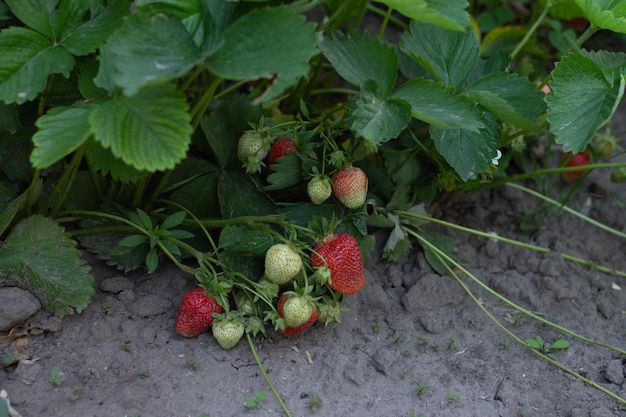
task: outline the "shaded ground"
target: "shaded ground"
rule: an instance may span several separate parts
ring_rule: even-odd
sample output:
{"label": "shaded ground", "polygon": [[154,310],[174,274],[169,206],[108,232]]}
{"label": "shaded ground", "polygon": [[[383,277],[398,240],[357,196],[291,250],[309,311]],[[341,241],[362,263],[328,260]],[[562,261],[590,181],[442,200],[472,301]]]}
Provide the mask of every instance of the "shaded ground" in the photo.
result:
{"label": "shaded ground", "polygon": [[[537,357],[498,329],[452,278],[435,275],[417,249],[403,261],[392,265],[377,259],[367,263],[368,284],[362,292],[346,298],[343,323],[325,328],[319,324],[299,338],[286,339],[277,334],[256,347],[266,370],[294,416],[494,416],[540,416],[593,417],[626,416],[626,407]],[[29,323],[31,332],[21,350],[29,358],[0,372],[0,387],[6,391],[15,409],[24,417],[46,416],[201,416],[284,415],[261,374],[245,340],[230,352],[223,351],[208,333],[187,341],[173,331],[177,305],[185,291],[193,286],[193,279],[171,265],[151,276],[136,274],[121,276],[118,271],[93,260],[98,292],[89,307],[81,314],[58,320],[39,312]],[[585,336],[626,348],[626,280],[563,260],[560,252],[626,271],[625,241],[562,212],[552,213],[538,232],[529,237],[518,233],[518,214],[533,210],[536,201],[511,188],[499,188],[476,196],[453,200],[434,210],[435,217],[531,242],[551,250],[544,254],[448,230],[458,238],[458,260],[485,283],[526,308]],[[540,336],[550,343],[562,338],[573,343],[568,349],[556,352],[558,361],[625,399],[624,366],[626,358],[609,350],[581,342],[568,335],[515,314],[514,310],[485,293],[474,283],[465,281],[489,312],[523,339]],[[608,172],[596,172],[571,199],[570,206],[588,211],[590,216],[622,232],[625,228],[624,201],[626,186],[610,184],[606,189]],[[245,408],[244,402],[262,389],[268,393],[256,409]],[[312,398],[320,398],[321,404],[315,413],[310,408]]]}

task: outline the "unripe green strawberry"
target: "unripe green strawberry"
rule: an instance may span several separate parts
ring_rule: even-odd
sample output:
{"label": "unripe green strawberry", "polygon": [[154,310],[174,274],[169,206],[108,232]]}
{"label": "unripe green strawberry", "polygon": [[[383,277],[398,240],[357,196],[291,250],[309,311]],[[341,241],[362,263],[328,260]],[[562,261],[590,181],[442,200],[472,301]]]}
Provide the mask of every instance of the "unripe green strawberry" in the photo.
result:
{"label": "unripe green strawberry", "polygon": [[612,170],[610,177],[611,182],[617,183],[626,182],[626,167],[622,166],[617,167]]}
{"label": "unripe green strawberry", "polygon": [[282,285],[290,281],[301,271],[302,265],[302,258],[290,245],[280,243],[282,244],[276,244],[269,248],[265,257],[265,277],[271,282]]}
{"label": "unripe green strawberry", "polygon": [[285,325],[288,327],[297,327],[307,322],[311,316],[313,309],[312,304],[304,297],[293,295],[286,300],[283,306],[283,317],[285,321]]}
{"label": "unripe green strawberry", "polygon": [[214,337],[218,343],[223,349],[228,350],[232,349],[237,344],[244,334],[245,326],[242,320],[237,317],[227,317],[225,318],[216,318],[213,323],[212,328],[212,332]]}
{"label": "unripe green strawberry", "polygon": [[360,168],[354,167],[349,167],[341,170],[334,174],[332,178],[332,193],[343,205],[350,209],[356,209],[362,207],[366,200],[368,185],[368,179],[366,175]]}
{"label": "unripe green strawberry", "polygon": [[311,179],[307,185],[307,189],[308,195],[312,203],[318,205],[323,203],[331,196],[332,192],[332,186],[330,180],[325,176],[319,175]]}
{"label": "unripe green strawberry", "polygon": [[263,164],[262,161],[268,154],[270,146],[260,133],[254,130],[244,132],[238,141],[237,156],[242,163],[247,173],[252,174],[260,171]]}
{"label": "unripe green strawberry", "polygon": [[598,134],[594,139],[592,143],[592,148],[594,157],[598,160],[604,160],[610,158],[613,154],[616,145],[614,137],[609,134]]}
{"label": "unripe green strawberry", "polygon": [[[281,334],[287,337],[293,337],[298,335],[303,332],[309,328],[314,324],[317,319],[318,315],[318,311],[317,306],[311,303],[312,309],[310,316],[307,321],[300,325],[295,327],[285,326],[285,329],[278,329],[277,331]],[[279,298],[277,306],[277,311],[279,316],[285,318],[284,313],[284,307],[287,302],[291,297],[295,297],[295,295],[287,293],[283,293]]]}

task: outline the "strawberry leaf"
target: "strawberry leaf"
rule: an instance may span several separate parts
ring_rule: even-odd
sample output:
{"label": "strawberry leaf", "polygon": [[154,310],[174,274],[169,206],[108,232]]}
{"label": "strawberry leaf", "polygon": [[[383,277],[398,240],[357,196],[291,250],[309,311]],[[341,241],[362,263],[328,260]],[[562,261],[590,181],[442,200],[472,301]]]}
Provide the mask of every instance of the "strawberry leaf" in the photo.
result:
{"label": "strawberry leaf", "polygon": [[377,94],[378,89],[374,80],[369,80],[364,83],[357,103],[357,107],[353,114],[354,120],[351,127],[355,134],[364,138],[376,144],[398,137],[402,130],[407,127],[411,118],[411,107],[405,100],[386,100]]}
{"label": "strawberry leaf", "polygon": [[[271,80],[271,85],[261,98],[265,101],[275,98],[296,82],[298,78],[306,76],[309,71],[308,60],[318,52],[316,46],[317,40],[314,24],[305,22],[305,17],[284,6],[271,8],[261,8],[251,11],[228,26],[223,33],[223,43],[219,49],[208,58],[207,65],[211,71],[224,78],[238,80],[266,79]],[[273,36],[266,36],[269,32]]]}
{"label": "strawberry leaf", "polygon": [[622,1],[590,0],[575,0],[577,4],[582,10],[587,19],[593,24],[603,29],[607,29],[621,33],[626,33],[626,3]]}
{"label": "strawberry leaf", "polygon": [[49,75],[60,73],[67,78],[74,64],[74,60],[71,54],[62,47],[54,44],[46,37],[30,29],[21,27],[11,27],[0,32],[0,100],[9,103],[15,103],[20,104],[33,99],[44,90]]}
{"label": "strawberry leaf", "polygon": [[153,171],[171,169],[186,156],[192,130],[186,101],[183,95],[170,84],[156,84],[142,89],[139,93],[132,97],[119,96],[112,100],[100,104],[90,113],[89,122],[96,140],[104,147],[110,149],[113,155],[138,170]]}
{"label": "strawberry leaf", "polygon": [[548,120],[550,124],[550,130],[555,136],[555,141],[563,146],[564,151],[575,153],[582,151],[593,137],[596,131],[608,122],[614,113],[624,94],[625,80],[623,75],[626,59],[626,55],[606,52],[596,54],[592,53],[570,53],[557,63],[550,84],[552,92],[545,97],[548,107]]}
{"label": "strawberry leaf", "polygon": [[224,218],[231,218],[243,216],[251,216],[275,214],[275,206],[267,196],[257,190],[256,186],[249,176],[239,172],[227,171],[222,173],[219,177],[218,193],[221,210]]}
{"label": "strawberry leaf", "polygon": [[103,55],[104,67],[112,65],[114,69],[112,76],[116,85],[122,88],[127,96],[135,96],[144,85],[165,81],[182,76],[205,58],[182,23],[178,18],[161,14],[154,15],[143,9],[132,14],[107,42],[109,54]]}
{"label": "strawberry leaf", "polygon": [[383,3],[408,17],[417,21],[427,22],[433,25],[452,30],[462,31],[470,25],[469,16],[465,9],[468,5],[467,0],[377,0],[377,2]]}
{"label": "strawberry leaf", "polygon": [[264,231],[251,229],[244,226],[228,226],[221,230],[218,246],[221,249],[247,256],[260,256],[264,255],[274,242],[271,234]]}
{"label": "strawberry leaf", "polygon": [[45,115],[39,118],[35,125],[40,129],[33,137],[33,143],[35,147],[31,155],[31,162],[34,168],[45,169],[71,153],[87,141],[91,134],[88,121],[89,115],[94,108],[94,105],[77,105],[72,107],[60,107],[54,108]]}
{"label": "strawberry leaf", "polygon": [[449,87],[453,86],[459,89],[469,77],[477,63],[479,56],[479,42],[473,30],[468,30],[464,32],[453,31],[437,27],[430,24],[413,21],[410,25],[409,31],[404,33],[400,41],[400,49],[416,62],[437,80]]}
{"label": "strawberry leaf", "polygon": [[110,174],[112,178],[123,183],[133,183],[149,175],[148,171],[141,171],[127,164],[120,159],[114,156],[110,149],[107,149],[91,138],[87,143],[86,156],[93,168],[105,175]]}
{"label": "strawberry leaf", "polygon": [[451,88],[445,88],[442,84],[421,78],[417,78],[409,81],[398,88],[391,94],[389,98],[401,99],[410,104],[413,117],[440,128],[445,129],[463,129],[477,133],[484,125],[481,114],[474,104],[459,96],[451,95]]}
{"label": "strawberry leaf", "polygon": [[463,181],[477,178],[478,174],[485,172],[488,167],[492,165],[492,160],[496,157],[499,144],[499,133],[500,127],[498,121],[489,113],[484,113],[485,127],[477,131],[473,131],[466,129],[446,130],[433,126],[431,129],[431,135],[435,143],[436,149],[446,160],[458,174]]}
{"label": "strawberry leaf", "polygon": [[354,30],[350,30],[347,36],[339,31],[333,32],[332,38],[324,38],[319,46],[325,56],[331,63],[339,75],[352,84],[361,87],[369,80],[373,80],[378,88],[373,91],[377,97],[384,97],[390,93],[396,81],[399,59],[397,51],[390,45],[376,37],[372,37],[366,30],[360,35]]}
{"label": "strawberry leaf", "polygon": [[[68,51],[75,55],[82,56],[96,51],[123,22],[123,17],[127,14],[129,10],[127,2],[123,0],[114,0],[108,2],[107,7],[94,7],[91,11],[90,19],[74,27],[70,26],[64,31],[61,43]],[[80,2],[70,2],[73,3],[82,3]]]}
{"label": "strawberry leaf", "polygon": [[476,81],[463,91],[462,95],[484,107],[503,121],[517,127],[528,129],[536,128],[538,117],[543,113],[545,105],[544,100],[544,93],[537,89],[535,85],[514,73],[500,72],[484,77]]}
{"label": "strawberry leaf", "polygon": [[81,258],[81,254],[76,248],[76,242],[69,238],[66,232],[52,220],[44,216],[36,215],[22,220],[14,227],[1,245],[0,256],[0,286],[14,285],[30,291],[38,298],[45,309],[57,315],[67,314],[69,306],[79,310],[85,309],[95,291],[89,265]]}
{"label": "strawberry leaf", "polygon": [[6,3],[17,18],[31,28],[44,35],[57,43],[62,40],[68,29],[72,29],[77,26],[82,22],[82,17],[87,11],[89,7],[89,2],[81,2],[65,0],[54,0],[50,1],[44,0],[7,0]]}

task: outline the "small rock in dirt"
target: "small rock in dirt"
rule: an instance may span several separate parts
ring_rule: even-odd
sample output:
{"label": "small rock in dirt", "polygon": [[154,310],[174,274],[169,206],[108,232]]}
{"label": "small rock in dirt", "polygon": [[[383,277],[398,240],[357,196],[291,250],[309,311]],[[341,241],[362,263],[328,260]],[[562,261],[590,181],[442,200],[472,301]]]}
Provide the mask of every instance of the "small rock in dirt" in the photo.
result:
{"label": "small rock in dirt", "polygon": [[133,288],[133,284],[128,278],[121,276],[114,276],[116,277],[107,278],[102,281],[100,285],[100,290],[107,292],[117,294],[124,290]]}
{"label": "small rock in dirt", "polygon": [[598,292],[595,302],[597,309],[606,319],[612,319],[615,314],[615,305],[617,304],[614,296],[611,290],[602,290]]}
{"label": "small rock in dirt", "polygon": [[0,289],[0,331],[7,331],[11,329],[15,326],[22,323],[37,312],[41,307],[40,303],[34,295],[27,291],[17,287],[4,287]]}
{"label": "small rock in dirt", "polygon": [[115,323],[109,318],[105,319],[100,319],[96,320],[92,323],[90,328],[90,332],[94,340],[98,343],[102,343],[110,341],[116,338],[117,331],[117,327]]}
{"label": "small rock in dirt", "polygon": [[543,274],[548,276],[555,277],[560,276],[566,267],[564,259],[560,255],[549,253],[545,254],[539,265],[539,272]]}
{"label": "small rock in dirt", "polygon": [[13,376],[18,380],[23,381],[34,382],[40,379],[43,375],[43,368],[41,364],[35,361],[26,359],[21,359],[16,368]]}
{"label": "small rock in dirt", "polygon": [[353,365],[348,365],[344,371],[344,377],[355,384],[359,386],[363,386],[366,382],[364,372],[361,366]]}
{"label": "small rock in dirt", "polygon": [[589,416],[590,417],[613,417],[614,415],[609,409],[602,407],[598,408],[590,411]]}
{"label": "small rock in dirt", "polygon": [[498,258],[500,254],[500,245],[498,241],[494,239],[488,239],[485,245],[485,252],[487,256],[493,259]]}
{"label": "small rock in dirt", "polygon": [[170,340],[171,332],[164,329],[159,329],[156,333],[154,343],[157,348],[161,348],[168,344],[169,340]]}
{"label": "small rock in dirt", "polygon": [[134,302],[131,308],[131,311],[140,317],[147,317],[154,316],[162,314],[171,310],[172,306],[172,302],[155,295],[148,294],[142,297],[141,297]]}
{"label": "small rock in dirt", "polygon": [[388,312],[391,307],[390,297],[388,293],[384,290],[382,286],[378,285],[373,285],[368,288],[364,293],[363,297],[365,298],[364,302],[368,307],[368,309],[372,309],[377,310],[384,312]]}
{"label": "small rock in dirt", "polygon": [[578,408],[573,408],[570,413],[569,416],[570,417],[588,417],[588,413],[583,410],[584,409]]}
{"label": "small rock in dirt", "polygon": [[614,384],[619,385],[623,384],[624,378],[624,372],[623,365],[621,359],[617,359],[610,361],[608,365],[604,375],[607,380]]}
{"label": "small rock in dirt", "polygon": [[407,311],[412,312],[422,309],[428,309],[453,304],[459,304],[463,299],[465,294],[459,285],[450,277],[444,276],[440,276],[434,273],[428,273],[421,278],[414,286],[407,291],[402,299],[402,303]]}
{"label": "small rock in dirt", "polygon": [[427,332],[434,334],[438,334],[443,332],[449,328],[453,328],[454,326],[452,317],[454,316],[450,312],[443,309],[423,311],[418,315],[418,321]]}
{"label": "small rock in dirt", "polygon": [[400,351],[394,347],[384,346],[375,353],[372,358],[372,363],[375,369],[382,374],[387,375],[400,356]]}
{"label": "small rock in dirt", "polygon": [[134,302],[136,298],[136,296],[135,292],[131,289],[126,289],[119,293],[118,297],[121,302],[128,305],[129,304]]}

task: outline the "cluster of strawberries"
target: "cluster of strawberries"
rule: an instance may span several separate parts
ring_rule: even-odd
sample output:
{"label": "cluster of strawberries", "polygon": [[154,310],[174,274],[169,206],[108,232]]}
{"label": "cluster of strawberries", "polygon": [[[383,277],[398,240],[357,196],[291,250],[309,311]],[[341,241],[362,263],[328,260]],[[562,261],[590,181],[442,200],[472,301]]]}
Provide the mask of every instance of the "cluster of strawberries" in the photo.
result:
{"label": "cluster of strawberries", "polygon": [[[290,243],[277,243],[270,247],[265,254],[264,279],[278,287],[279,291],[275,300],[275,327],[277,332],[288,337],[293,337],[307,330],[317,321],[324,323],[337,319],[340,309],[337,297],[325,298],[324,302],[311,295],[310,288],[306,284],[304,289],[294,284],[300,274],[307,275],[303,259],[303,253]],[[356,239],[350,233],[335,233],[331,232],[314,246],[307,258],[318,285],[326,286],[333,294],[346,295],[355,294],[365,286],[362,255]],[[176,331],[184,337],[194,337],[211,328],[213,335],[222,348],[229,350],[237,344],[246,330],[245,318],[240,314],[222,314],[223,308],[215,297],[205,288],[195,288],[183,296],[176,321]],[[349,209],[357,209],[365,204],[368,186],[367,176],[360,168],[348,166],[337,171],[330,178],[322,175],[315,175],[307,185],[307,191],[312,203],[321,204],[334,195],[339,202]],[[270,149],[265,149],[262,141],[244,135],[239,144],[238,155],[249,173],[259,169],[262,159],[267,157],[269,169],[279,158],[296,150],[292,139],[282,138],[274,142]]]}

